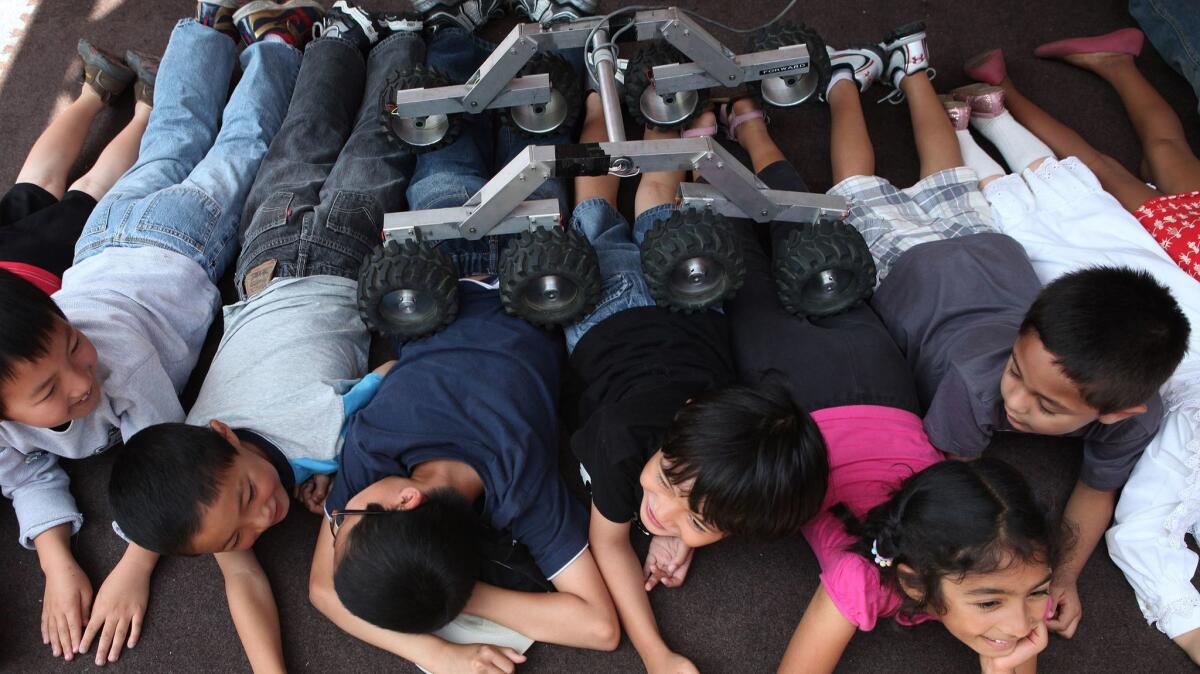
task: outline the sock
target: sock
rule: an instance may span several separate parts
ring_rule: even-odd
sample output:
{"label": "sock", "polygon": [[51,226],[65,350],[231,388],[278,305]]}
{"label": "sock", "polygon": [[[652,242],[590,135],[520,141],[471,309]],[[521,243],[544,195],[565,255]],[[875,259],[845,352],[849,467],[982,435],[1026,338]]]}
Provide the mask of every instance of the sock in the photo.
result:
{"label": "sock", "polygon": [[1015,120],[1011,113],[1006,110],[994,118],[971,117],[970,124],[997,147],[1008,165],[1015,173],[1019,173],[1039,159],[1056,156],[1048,146]]}
{"label": "sock", "polygon": [[959,142],[960,150],[965,166],[975,171],[981,181],[989,177],[1006,175],[1005,170],[989,155],[978,145],[968,130],[964,129],[955,132]]}
{"label": "sock", "polygon": [[[836,68],[833,72],[825,93],[825,98],[828,99],[830,93],[835,84],[843,80],[854,80],[852,72],[845,68]],[[857,81],[855,83],[856,89],[858,86]]]}
{"label": "sock", "polygon": [[291,45],[291,41],[276,32],[272,31],[263,36],[261,40],[263,42],[278,42]]}

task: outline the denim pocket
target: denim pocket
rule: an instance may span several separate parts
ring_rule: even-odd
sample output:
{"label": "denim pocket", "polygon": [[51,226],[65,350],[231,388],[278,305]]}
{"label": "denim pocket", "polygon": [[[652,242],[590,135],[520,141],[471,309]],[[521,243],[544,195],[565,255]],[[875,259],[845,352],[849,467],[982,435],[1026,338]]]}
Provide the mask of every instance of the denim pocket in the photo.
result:
{"label": "denim pocket", "polygon": [[96,205],[85,224],[76,243],[74,262],[79,262],[85,257],[110,243],[115,233],[121,231],[121,225],[129,216],[134,204],[125,193],[109,192]]}
{"label": "denim pocket", "polygon": [[334,196],[326,221],[326,228],[330,236],[326,244],[333,248],[358,257],[381,242],[382,210],[373,197],[362,193],[347,191],[338,191]]}
{"label": "denim pocket", "polygon": [[[150,197],[150,201],[129,239],[157,245],[190,256],[203,256],[214,235],[214,231],[223,211],[222,207],[206,193],[193,187],[182,185],[176,185],[161,190]],[[221,240],[228,238],[222,235]]]}
{"label": "denim pocket", "polygon": [[[299,228],[289,237],[285,231],[279,231],[288,225],[288,212],[294,197],[292,192],[277,191],[266,198],[252,216],[241,242],[243,248],[247,249],[273,246],[298,238]],[[275,237],[262,240],[258,240],[264,237]]]}

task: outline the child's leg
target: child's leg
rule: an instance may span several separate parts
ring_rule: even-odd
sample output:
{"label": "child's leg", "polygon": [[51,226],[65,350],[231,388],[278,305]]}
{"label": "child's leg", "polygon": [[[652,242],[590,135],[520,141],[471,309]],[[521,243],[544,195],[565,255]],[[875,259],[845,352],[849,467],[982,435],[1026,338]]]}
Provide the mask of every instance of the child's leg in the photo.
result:
{"label": "child's leg", "polygon": [[1200,161],[1191,150],[1178,115],[1141,73],[1130,54],[1087,53],[1064,57],[1069,63],[1088,70],[1103,78],[1116,90],[1141,141],[1150,172],[1150,180],[1164,193],[1175,194],[1200,190]]}
{"label": "child's leg", "polygon": [[907,97],[920,164],[920,179],[944,170],[963,166],[963,160],[954,130],[946,115],[945,110],[928,77],[928,71],[921,71],[904,77],[898,86]]}
{"label": "child's leg", "polygon": [[180,183],[204,157],[216,137],[222,122],[222,109],[227,97],[230,78],[237,63],[236,46],[225,35],[191,20],[182,20],[174,29],[160,65],[156,86],[158,104],[144,135],[136,163],[118,182],[114,191],[126,197],[145,196],[159,189]]}
{"label": "child's leg", "polygon": [[[663,205],[673,205],[680,185],[686,176],[686,171],[661,171],[646,173],[641,176],[635,195],[635,218],[640,219],[642,215],[651,209]],[[643,136],[644,140],[678,139],[680,135],[678,130],[661,130],[647,127]],[[709,116],[706,125],[715,126],[715,119]]]}
{"label": "child's leg", "polygon": [[139,147],[147,127],[152,108],[141,101],[135,104],[133,117],[103,150],[91,168],[70,186],[70,190],[83,192],[97,200],[101,199],[120,178],[137,160]]}
{"label": "child's leg", "polygon": [[[492,163],[494,145],[492,117],[488,112],[475,115],[463,114],[461,121],[463,128],[460,136],[449,146],[419,155],[407,191],[407,199],[410,210],[420,210],[460,206],[486,183],[489,176],[485,175]],[[426,64],[446,74],[452,82],[465,82],[488,55],[476,44],[474,36],[461,28],[441,27],[429,38],[426,51]]]}
{"label": "child's leg", "polygon": [[[608,175],[596,177],[581,177],[575,179],[576,200],[578,204],[572,214],[570,226],[587,237],[596,252],[604,285],[601,300],[592,312],[564,328],[568,351],[572,351],[586,332],[604,320],[626,309],[655,305],[641,270],[640,247],[634,240],[630,225],[616,209],[619,178]],[[579,141],[583,143],[602,142],[608,139],[599,95],[593,91],[587,98],[585,104],[586,115]]]}
{"label": "child's leg", "polygon": [[[166,246],[192,256],[204,266],[214,283],[222,276],[238,247],[230,242],[235,240],[246,198],[265,155],[286,114],[302,59],[302,53],[285,42],[263,41],[249,45],[240,55],[243,75],[221,114],[221,126],[212,146],[183,182],[156,195],[143,216],[144,223],[157,230],[166,241]],[[220,39],[224,37],[206,28]]]}
{"label": "child's leg", "polygon": [[60,200],[66,191],[68,173],[77,158],[88,133],[92,122],[104,105],[99,96],[91,87],[84,85],[78,97],[65,110],[55,117],[39,137],[31,149],[16,179],[16,183],[31,183],[43,188]]}
{"label": "child's leg", "polygon": [[[267,262],[273,263],[270,278],[306,275],[304,248],[313,233],[321,192],[337,162],[352,128],[362,95],[367,69],[360,49],[347,41],[335,38],[320,38],[307,45],[287,114],[262,163],[246,201],[240,236],[242,250],[237,262],[235,280],[239,293],[246,297],[260,289],[268,279],[258,279],[247,289],[245,280],[249,271]],[[391,147],[384,138],[379,138],[381,149]],[[377,227],[371,245],[377,244],[379,239]],[[373,105],[377,129],[377,99]],[[366,251],[357,255],[360,264]]]}
{"label": "child's leg", "polygon": [[828,94],[831,117],[831,157],[833,180],[835,184],[856,176],[872,176],[875,172],[875,156],[862,109],[859,88],[853,80],[841,80],[832,86]]}
{"label": "child's leg", "polygon": [[[1002,114],[991,120],[972,120],[972,124],[1004,153],[1012,171],[1019,172],[1028,167],[1028,162],[1024,165],[1013,165],[1027,160],[1014,157],[1011,161],[1004,149],[1013,145],[1030,146],[1026,136],[1032,135],[1034,142],[1042,142],[1058,157],[1076,156],[1094,173],[1106,191],[1113,195],[1128,211],[1136,210],[1146,201],[1159,194],[1113,159],[1095,149],[1075,131],[1053,117],[1022,94],[1008,77],[1000,85],[1004,91],[1004,103],[1010,115]],[[1036,152],[1026,152],[1025,157]]]}

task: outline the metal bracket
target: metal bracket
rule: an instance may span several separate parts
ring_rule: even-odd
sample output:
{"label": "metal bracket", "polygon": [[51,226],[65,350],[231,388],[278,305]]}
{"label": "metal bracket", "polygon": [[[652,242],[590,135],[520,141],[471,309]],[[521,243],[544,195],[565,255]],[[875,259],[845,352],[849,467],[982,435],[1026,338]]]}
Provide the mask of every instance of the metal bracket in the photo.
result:
{"label": "metal bracket", "polygon": [[[401,241],[435,241],[462,238],[459,225],[470,216],[473,208],[461,207],[390,213],[384,215],[383,233],[387,239]],[[560,227],[562,218],[558,201],[554,199],[542,199],[522,202],[490,231],[489,236]]]}
{"label": "metal bracket", "polygon": [[[813,224],[824,221],[843,220],[846,215],[848,207],[844,198],[829,195],[775,190],[764,190],[763,195],[780,208],[772,220],[805,224]],[[752,219],[746,213],[713,186],[699,183],[681,183],[679,192],[681,208],[708,209],[725,217],[741,219]]]}

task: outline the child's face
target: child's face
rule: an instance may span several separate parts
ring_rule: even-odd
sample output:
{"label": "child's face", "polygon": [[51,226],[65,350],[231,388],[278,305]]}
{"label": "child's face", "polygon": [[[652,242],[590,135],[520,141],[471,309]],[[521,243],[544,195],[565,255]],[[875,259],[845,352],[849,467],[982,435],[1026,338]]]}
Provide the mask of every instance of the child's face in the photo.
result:
{"label": "child's face", "polygon": [[982,656],[999,657],[1012,653],[1021,639],[1027,636],[1041,623],[1047,619],[1051,607],[1049,587],[1051,572],[1050,566],[1040,562],[1029,563],[1017,561],[995,572],[984,574],[969,574],[960,579],[942,578],[940,588],[945,610],[939,617],[947,629],[957,638]]}
{"label": "child's face", "polygon": [[225,426],[213,421],[214,426],[237,450],[237,456],[220,480],[213,503],[202,512],[200,529],[190,542],[189,552],[193,554],[215,553],[249,549],[266,529],[282,521],[289,511],[290,499],[277,471],[260,449],[242,441]]}
{"label": "child's face", "polygon": [[663,469],[663,454],[660,449],[646,464],[640,476],[640,483],[643,488],[643,496],[639,511],[639,517],[644,527],[654,535],[680,537],[687,546],[694,548],[714,543],[727,535],[706,523],[700,514],[690,510],[688,494],[694,480],[682,485],[675,486],[668,481]]}
{"label": "child's face", "polygon": [[101,397],[99,385],[96,380],[97,353],[94,347],[84,334],[63,320],[57,320],[50,337],[48,353],[33,361],[18,362],[14,365],[12,378],[0,384],[0,397],[3,401],[4,419],[36,427],[52,428],[89,415],[95,411]]}
{"label": "child's face", "polygon": [[1099,419],[1099,412],[1085,402],[1077,385],[1069,379],[1056,363],[1054,355],[1047,351],[1036,333],[1031,331],[1018,337],[1001,380],[1001,391],[1008,420],[1016,431],[1046,435],[1065,435]]}

